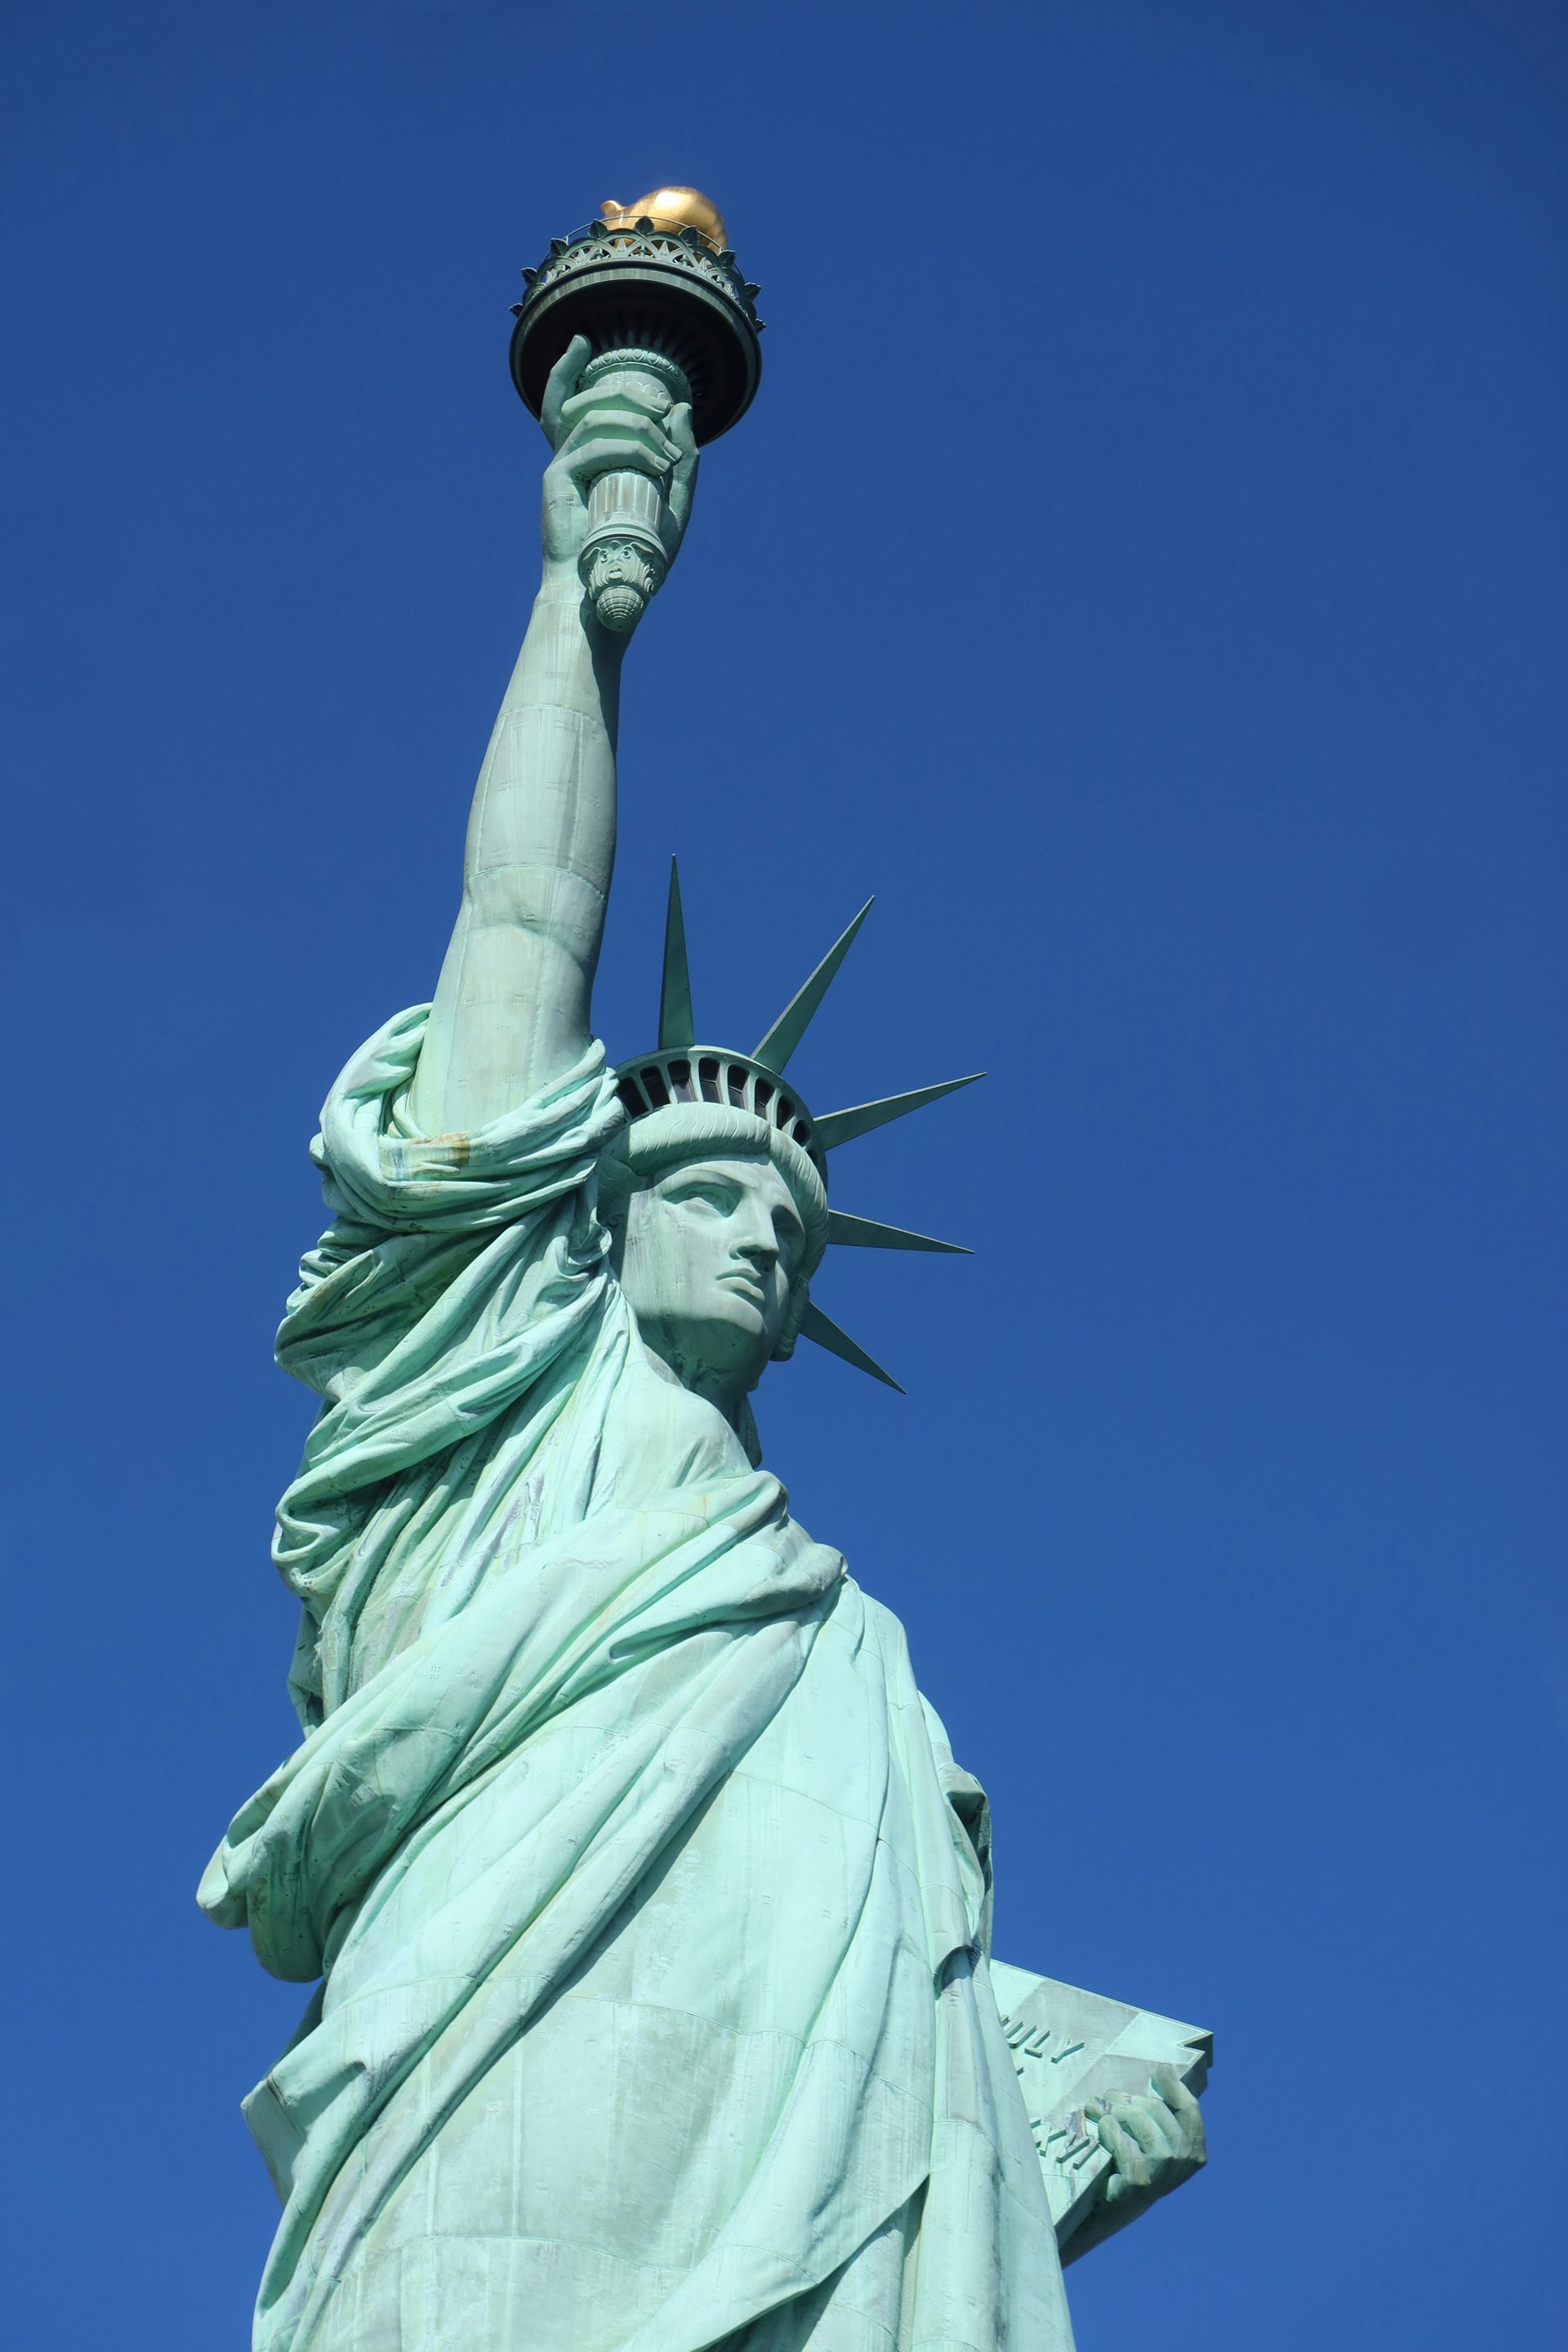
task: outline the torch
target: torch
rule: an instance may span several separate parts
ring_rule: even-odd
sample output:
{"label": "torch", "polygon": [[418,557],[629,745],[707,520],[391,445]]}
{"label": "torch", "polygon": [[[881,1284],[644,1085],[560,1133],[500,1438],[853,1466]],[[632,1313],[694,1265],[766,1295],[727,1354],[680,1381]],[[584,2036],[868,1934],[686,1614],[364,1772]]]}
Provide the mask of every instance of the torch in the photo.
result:
{"label": "torch", "polygon": [[[539,268],[523,269],[528,293],[515,309],[510,362],[516,391],[538,417],[550,373],[575,336],[584,335],[592,348],[576,389],[595,391],[609,408],[630,394],[660,407],[689,401],[696,442],[704,446],[729,429],[749,407],[762,373],[755,285],[743,280],[725,240],[724,222],[709,199],[691,188],[665,187],[628,206],[606,201],[600,218],[566,239],[556,238]],[[589,488],[587,537],[578,563],[581,580],[602,625],[618,635],[633,628],[668,571],[662,492],[647,475],[622,467],[597,476]]]}

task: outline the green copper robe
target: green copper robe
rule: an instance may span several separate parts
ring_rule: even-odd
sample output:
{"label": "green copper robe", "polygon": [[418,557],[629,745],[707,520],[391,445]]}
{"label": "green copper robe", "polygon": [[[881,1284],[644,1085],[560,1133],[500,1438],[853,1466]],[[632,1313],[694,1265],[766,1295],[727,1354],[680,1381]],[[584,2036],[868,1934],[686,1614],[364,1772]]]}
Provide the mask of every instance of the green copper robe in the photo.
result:
{"label": "green copper robe", "polygon": [[915,1688],[901,1629],[803,1528],[717,1412],[677,1383],[641,1344],[594,1209],[596,1159],[621,1118],[599,1052],[507,1119],[468,1138],[421,1139],[403,1109],[426,1019],[422,1009],[389,1023],[338,1082],[315,1147],[334,1222],[305,1264],[279,1339],[279,1360],[323,1397],[323,1410],[279,1512],[278,1561],[304,1608],[294,1680],[305,1739],[237,1819],[201,1889],[215,1919],[248,1927],[263,1965],[286,1979],[323,1979],[297,2038],[246,2107],[286,2205],[257,2310],[258,2352],[1070,2352],[1070,2331],[1043,2179],[987,1973],[988,1864],[984,1803]]}

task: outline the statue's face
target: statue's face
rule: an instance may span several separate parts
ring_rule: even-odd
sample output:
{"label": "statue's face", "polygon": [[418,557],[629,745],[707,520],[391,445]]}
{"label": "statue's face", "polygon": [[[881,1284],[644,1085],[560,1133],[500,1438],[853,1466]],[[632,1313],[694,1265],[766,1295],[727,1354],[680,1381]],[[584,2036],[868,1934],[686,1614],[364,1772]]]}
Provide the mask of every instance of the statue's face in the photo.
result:
{"label": "statue's face", "polygon": [[756,1385],[778,1341],[789,1311],[791,1286],[801,1268],[806,1235],[788,1187],[768,1157],[715,1155],[680,1163],[629,1195],[620,1256],[621,1281],[646,1341],[685,1384],[705,1393],[739,1398]]}

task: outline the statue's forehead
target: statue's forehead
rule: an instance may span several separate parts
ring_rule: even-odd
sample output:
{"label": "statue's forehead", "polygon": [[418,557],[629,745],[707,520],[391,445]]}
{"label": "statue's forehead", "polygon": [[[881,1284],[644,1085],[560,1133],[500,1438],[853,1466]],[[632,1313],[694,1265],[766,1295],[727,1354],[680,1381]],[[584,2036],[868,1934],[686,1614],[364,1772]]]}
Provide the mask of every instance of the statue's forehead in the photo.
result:
{"label": "statue's forehead", "polygon": [[654,1190],[676,1181],[712,1176],[748,1190],[775,1192],[786,1199],[791,1198],[789,1189],[764,1146],[753,1151],[750,1149],[692,1153],[660,1170],[651,1181]]}

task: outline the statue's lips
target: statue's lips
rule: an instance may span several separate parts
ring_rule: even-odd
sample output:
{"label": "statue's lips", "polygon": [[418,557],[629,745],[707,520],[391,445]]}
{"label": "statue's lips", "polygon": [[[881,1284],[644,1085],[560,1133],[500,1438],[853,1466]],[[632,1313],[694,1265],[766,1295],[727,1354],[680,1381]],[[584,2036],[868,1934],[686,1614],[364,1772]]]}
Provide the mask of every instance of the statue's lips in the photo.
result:
{"label": "statue's lips", "polygon": [[727,1288],[753,1307],[761,1313],[766,1311],[766,1292],[755,1276],[738,1271],[730,1271],[718,1277],[719,1286]]}

